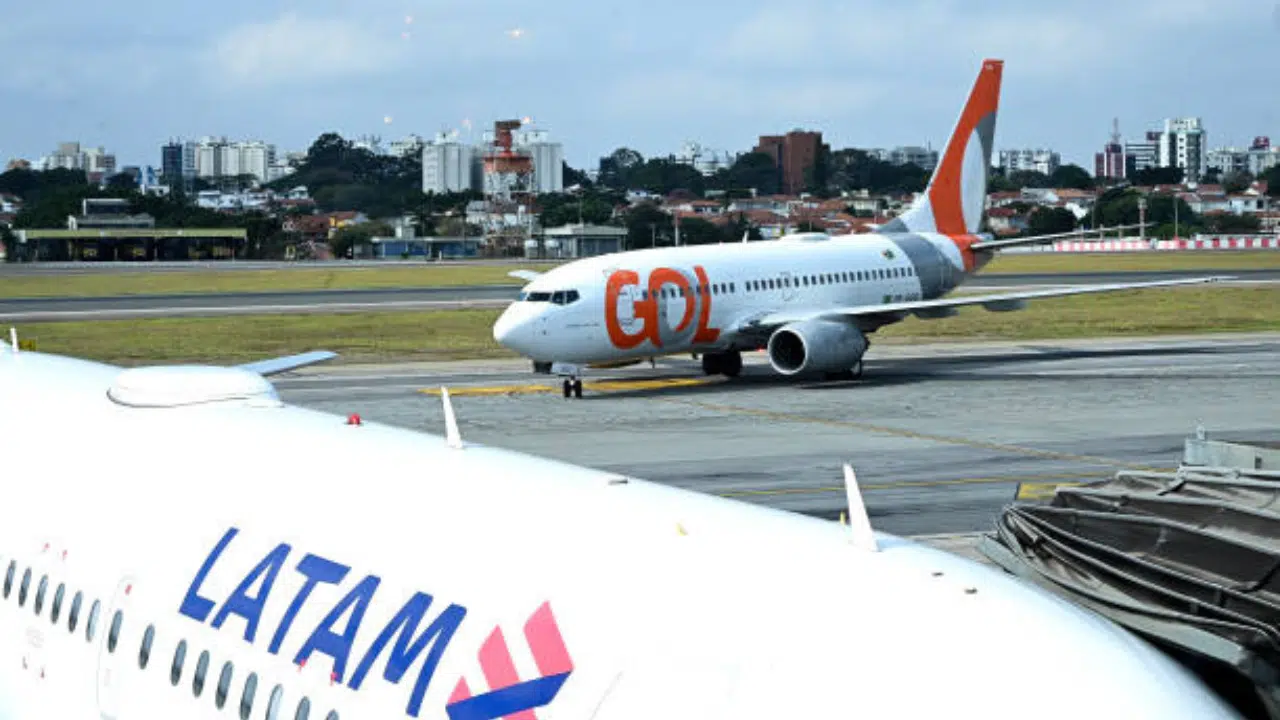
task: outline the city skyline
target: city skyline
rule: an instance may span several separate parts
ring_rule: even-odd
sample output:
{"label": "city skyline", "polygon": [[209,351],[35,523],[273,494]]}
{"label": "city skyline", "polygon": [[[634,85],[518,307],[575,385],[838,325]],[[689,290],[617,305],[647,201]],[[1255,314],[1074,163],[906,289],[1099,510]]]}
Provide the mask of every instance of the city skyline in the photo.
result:
{"label": "city skyline", "polygon": [[[1108,141],[1115,116],[1125,139],[1136,139],[1168,117],[1203,117],[1209,147],[1245,146],[1257,135],[1280,136],[1280,111],[1266,92],[1248,91],[1249,69],[1270,67],[1267,46],[1280,38],[1278,11],[1254,1],[1140,0],[1118,7],[1091,0],[1069,7],[1024,7],[1002,0],[977,11],[952,0],[911,0],[887,8],[868,2],[738,3],[726,20],[721,5],[693,7],[660,1],[651,8],[614,10],[576,2],[531,10],[515,4],[373,0],[358,7],[332,0],[304,4],[291,0],[260,6],[234,0],[215,18],[196,18],[189,9],[147,0],[97,7],[52,0],[2,24],[0,39],[25,61],[0,78],[0,95],[15,112],[0,117],[0,157],[36,160],[67,140],[109,149],[123,165],[159,165],[161,146],[171,137],[229,136],[260,139],[284,150],[304,150],[320,134],[403,136],[472,127],[475,137],[496,118],[528,116],[559,138],[570,166],[588,170],[615,148],[627,146],[648,157],[675,154],[688,139],[735,151],[749,151],[760,136],[800,129],[820,131],[831,147],[941,146],[952,128],[956,98],[962,98],[983,56],[1007,61],[997,141],[999,148],[1052,147],[1067,162],[1092,170],[1093,155]],[[930,52],[903,51],[915,44]],[[133,22],[143,12],[151,23]]]}

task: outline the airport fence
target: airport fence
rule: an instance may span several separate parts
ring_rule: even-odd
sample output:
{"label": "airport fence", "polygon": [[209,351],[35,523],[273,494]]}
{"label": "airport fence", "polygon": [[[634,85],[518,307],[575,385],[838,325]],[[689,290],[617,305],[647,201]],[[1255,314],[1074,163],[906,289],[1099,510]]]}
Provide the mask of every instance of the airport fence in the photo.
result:
{"label": "airport fence", "polygon": [[1168,240],[1144,239],[1133,237],[1113,239],[1059,241],[1042,245],[1011,249],[1004,252],[1049,252],[1072,253],[1124,252],[1191,251],[1236,250],[1280,250],[1280,235],[1198,235],[1191,238],[1177,238]]}

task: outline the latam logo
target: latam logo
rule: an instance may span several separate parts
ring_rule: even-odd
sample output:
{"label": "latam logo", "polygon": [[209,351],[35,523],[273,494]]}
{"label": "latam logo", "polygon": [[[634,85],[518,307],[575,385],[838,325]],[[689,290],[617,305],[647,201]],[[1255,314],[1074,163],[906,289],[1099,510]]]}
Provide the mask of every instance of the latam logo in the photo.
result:
{"label": "latam logo", "polygon": [[[196,572],[179,607],[179,614],[219,631],[238,634],[247,643],[270,654],[288,657],[301,668],[313,665],[319,655],[328,657],[330,681],[358,692],[367,680],[381,680],[393,686],[411,678],[404,713],[418,718],[435,673],[468,613],[464,605],[439,601],[432,595],[419,590],[406,600],[397,591],[381,592],[382,577],[359,572],[338,560],[296,550],[286,542],[265,550],[261,547],[231,548],[240,531],[233,526],[224,533]],[[523,631],[542,677],[520,683],[500,629],[494,629],[480,651],[480,664],[490,691],[473,697],[464,679],[457,684],[447,704],[450,720],[485,720],[502,717],[537,720],[532,710],[552,701],[573,668],[550,605],[545,602],[529,619]],[[211,588],[234,588],[213,595]],[[310,622],[294,624],[301,617],[312,618]]]}
{"label": "latam logo", "polygon": [[[692,343],[710,343],[719,338],[720,330],[710,327],[713,293],[707,274],[702,266],[694,266],[692,275],[673,268],[661,267],[653,269],[643,281],[637,272],[630,270],[616,270],[608,276],[605,297],[605,322],[610,341],[616,348],[625,350],[638,347],[647,340],[656,348],[664,348],[692,338]],[[670,303],[684,303],[680,321],[673,328],[666,310]]]}
{"label": "latam logo", "polygon": [[574,668],[549,603],[544,603],[529,619],[524,628],[524,635],[541,676],[527,681],[520,681],[501,627],[495,628],[479,650],[479,663],[490,691],[480,695],[473,695],[465,677],[459,680],[446,706],[450,720],[491,720],[498,717],[513,720],[538,720],[534,709],[549,704],[556,696]]}

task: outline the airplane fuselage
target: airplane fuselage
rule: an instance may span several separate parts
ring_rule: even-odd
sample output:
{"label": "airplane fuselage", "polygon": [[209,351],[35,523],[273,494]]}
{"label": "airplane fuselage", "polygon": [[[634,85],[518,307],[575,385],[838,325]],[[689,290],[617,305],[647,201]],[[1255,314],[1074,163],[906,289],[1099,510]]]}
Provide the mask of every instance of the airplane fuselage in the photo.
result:
{"label": "airplane fuselage", "polygon": [[495,325],[495,338],[536,362],[604,363],[679,353],[757,349],[760,339],[737,332],[754,317],[777,311],[832,308],[939,298],[959,286],[984,260],[951,237],[925,233],[871,234],[833,237],[808,232],[773,241],[638,250],[576,261],[552,270],[531,282]]}

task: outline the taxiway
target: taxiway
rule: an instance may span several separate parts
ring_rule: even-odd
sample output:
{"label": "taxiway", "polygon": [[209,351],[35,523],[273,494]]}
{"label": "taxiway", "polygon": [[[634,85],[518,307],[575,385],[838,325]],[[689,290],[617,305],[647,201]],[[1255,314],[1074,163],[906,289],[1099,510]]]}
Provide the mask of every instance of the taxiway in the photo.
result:
{"label": "taxiway", "polygon": [[339,414],[360,413],[364,419],[444,433],[439,387],[449,386],[464,440],[547,456],[696,490],[831,518],[846,509],[840,467],[850,461],[857,471],[875,527],[902,536],[989,530],[996,512],[1015,498],[1044,498],[1059,484],[1083,482],[1129,468],[1174,469],[1181,458],[1183,440],[1201,423],[1211,435],[1249,441],[1280,441],[1280,333],[1179,338],[873,347],[862,380],[850,382],[804,382],[773,376],[761,355],[749,356],[743,376],[733,381],[703,377],[692,359],[670,359],[587,379],[583,400],[564,400],[554,379],[530,374],[526,363],[505,360],[386,366],[315,367],[275,381],[285,400]]}

